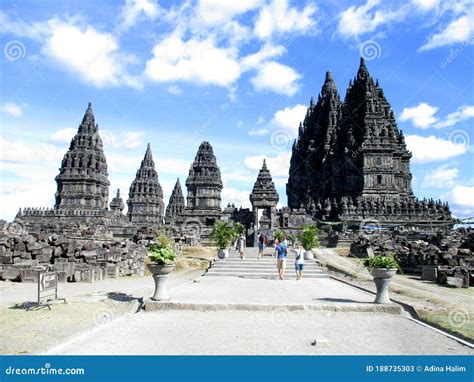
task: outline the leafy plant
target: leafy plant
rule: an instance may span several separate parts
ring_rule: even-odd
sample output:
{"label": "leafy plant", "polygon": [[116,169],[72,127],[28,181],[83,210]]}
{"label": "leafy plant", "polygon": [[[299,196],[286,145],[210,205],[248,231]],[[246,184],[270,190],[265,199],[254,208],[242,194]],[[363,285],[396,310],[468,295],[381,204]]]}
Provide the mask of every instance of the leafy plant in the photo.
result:
{"label": "leafy plant", "polygon": [[156,242],[148,246],[148,256],[151,261],[161,265],[173,264],[176,258],[176,253],[172,246],[169,238],[162,232],[158,232]]}
{"label": "leafy plant", "polygon": [[305,250],[310,250],[315,247],[319,247],[319,242],[317,234],[318,234],[318,230],[316,226],[314,225],[303,226],[303,231],[300,238],[301,238],[302,245]]}
{"label": "leafy plant", "polygon": [[280,229],[277,229],[274,234],[275,239],[278,239],[280,242],[284,240],[285,236],[286,236],[284,231]]}
{"label": "leafy plant", "polygon": [[239,222],[237,222],[233,224],[234,236],[235,239],[239,237],[242,232],[245,231],[245,226]]}
{"label": "leafy plant", "polygon": [[364,258],[362,261],[362,267],[370,270],[375,268],[392,269],[400,269],[399,263],[397,261],[393,256],[382,256],[378,255],[380,256],[368,257]]}
{"label": "leafy plant", "polygon": [[219,249],[225,249],[229,247],[231,243],[236,237],[234,228],[230,226],[228,222],[222,221],[216,221],[213,226],[210,237]]}

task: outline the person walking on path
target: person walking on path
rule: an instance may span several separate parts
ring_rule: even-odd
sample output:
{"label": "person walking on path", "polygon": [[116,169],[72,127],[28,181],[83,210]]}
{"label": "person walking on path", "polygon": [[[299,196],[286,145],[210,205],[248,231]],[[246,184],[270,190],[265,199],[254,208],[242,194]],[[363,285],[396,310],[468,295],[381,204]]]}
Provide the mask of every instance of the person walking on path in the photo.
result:
{"label": "person walking on path", "polygon": [[241,260],[244,260],[245,258],[245,253],[244,251],[246,239],[245,238],[244,232],[242,232],[237,240],[236,244],[236,248],[238,251],[240,255]]}
{"label": "person walking on path", "polygon": [[266,236],[262,234],[260,234],[258,241],[258,245],[259,251],[257,255],[257,259],[263,258],[264,254],[264,251],[266,247],[267,241]]}
{"label": "person walking on path", "polygon": [[280,280],[284,280],[284,276],[285,268],[286,263],[287,249],[284,245],[280,243],[278,239],[275,239],[275,253],[278,272]]}
{"label": "person walking on path", "polygon": [[293,252],[295,255],[295,262],[296,280],[300,280],[301,279],[304,265],[304,256],[302,248],[300,247],[298,243],[295,243],[294,247],[293,248]]}

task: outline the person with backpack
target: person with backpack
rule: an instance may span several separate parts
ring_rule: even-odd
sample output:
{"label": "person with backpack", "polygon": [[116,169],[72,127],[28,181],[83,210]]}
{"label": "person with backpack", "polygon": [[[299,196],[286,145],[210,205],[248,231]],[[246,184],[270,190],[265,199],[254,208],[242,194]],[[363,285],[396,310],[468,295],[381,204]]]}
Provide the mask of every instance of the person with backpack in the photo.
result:
{"label": "person with backpack", "polygon": [[293,248],[293,252],[295,255],[295,262],[296,280],[300,280],[301,279],[304,265],[304,256],[303,251],[300,247],[298,243],[295,243],[294,247]]}
{"label": "person with backpack", "polygon": [[275,253],[278,272],[280,280],[284,280],[284,275],[286,263],[287,252],[287,248],[281,243],[280,243],[278,239],[275,239]]}

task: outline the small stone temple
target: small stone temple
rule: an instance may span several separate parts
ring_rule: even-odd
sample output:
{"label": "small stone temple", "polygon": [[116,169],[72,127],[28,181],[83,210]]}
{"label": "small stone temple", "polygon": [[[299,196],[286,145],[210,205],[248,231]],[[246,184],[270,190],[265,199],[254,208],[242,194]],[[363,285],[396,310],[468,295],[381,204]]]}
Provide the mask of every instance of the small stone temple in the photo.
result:
{"label": "small stone temple", "polygon": [[164,212],[163,193],[158,177],[152,155],[150,143],[148,143],[144,158],[141,163],[140,167],[137,171],[135,180],[131,184],[129,192],[129,199],[127,200],[128,210],[127,214],[130,222],[132,223],[149,225],[153,226],[157,226],[163,223]]}
{"label": "small stone temple", "polygon": [[362,58],[356,76],[349,83],[344,100],[339,95],[332,73],[327,71],[324,83],[316,101],[311,99],[305,116],[299,127],[298,136],[293,145],[287,187],[288,206],[277,209],[279,197],[265,160],[257,176],[250,198],[252,209],[238,208],[231,204],[221,210],[221,194],[223,187],[220,170],[211,144],[206,141],[202,142],[192,163],[185,183],[187,190],[186,201],[178,178],[165,212],[162,190],[149,144],[129,191],[126,216],[119,189],[108,207],[109,185],[106,160],[91,104],[87,108],[83,119],[62,161],[59,173],[56,178],[57,186],[54,208],[21,208],[15,220],[24,223],[28,229],[53,223],[72,222],[105,227],[114,237],[129,238],[144,228],[153,232],[158,226],[168,230],[177,241],[208,244],[211,227],[217,219],[243,223],[250,243],[256,240],[259,230],[271,235],[274,229],[299,230],[303,224],[338,224],[344,228],[359,228],[368,222],[376,222],[383,227],[408,226],[434,230],[454,224],[448,204],[440,201],[416,199],[411,188],[410,153],[406,146],[403,132],[399,129],[393,112],[378,81],[372,78]]}
{"label": "small stone temple", "polygon": [[[277,214],[276,207],[279,200],[279,196],[272,179],[270,172],[267,168],[265,159],[264,158],[262,167],[258,175],[251,194],[250,195],[250,201],[252,205],[253,226],[257,232],[254,235],[254,246],[257,246],[258,232],[271,232],[277,224]],[[261,218],[259,218],[258,210],[263,210]]]}

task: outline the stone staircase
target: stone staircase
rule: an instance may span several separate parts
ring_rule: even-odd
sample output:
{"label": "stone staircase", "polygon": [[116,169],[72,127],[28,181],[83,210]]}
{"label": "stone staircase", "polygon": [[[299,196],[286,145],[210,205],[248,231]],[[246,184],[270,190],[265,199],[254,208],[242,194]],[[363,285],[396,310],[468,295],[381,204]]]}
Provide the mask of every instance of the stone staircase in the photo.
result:
{"label": "stone staircase", "polygon": [[[263,259],[256,260],[257,248],[247,248],[245,260],[241,260],[239,254],[234,250],[231,251],[227,259],[217,259],[206,272],[205,276],[229,276],[247,278],[260,278],[273,279],[278,277],[275,259],[272,255],[271,248],[268,248]],[[325,278],[329,277],[328,275],[317,260],[306,260],[304,265],[303,278]],[[285,279],[296,279],[294,264],[294,257],[290,254],[287,259],[285,274]]]}

